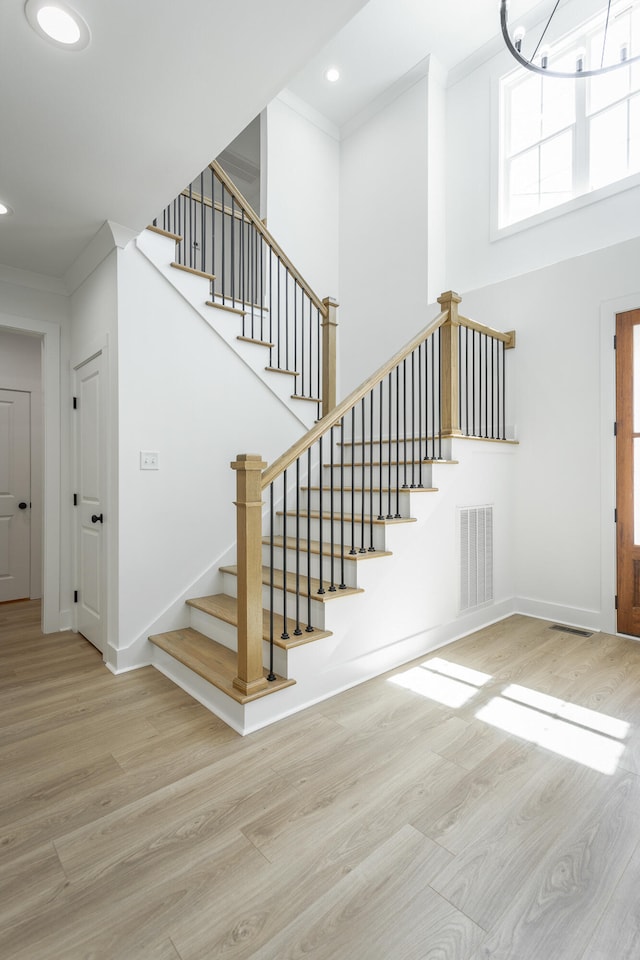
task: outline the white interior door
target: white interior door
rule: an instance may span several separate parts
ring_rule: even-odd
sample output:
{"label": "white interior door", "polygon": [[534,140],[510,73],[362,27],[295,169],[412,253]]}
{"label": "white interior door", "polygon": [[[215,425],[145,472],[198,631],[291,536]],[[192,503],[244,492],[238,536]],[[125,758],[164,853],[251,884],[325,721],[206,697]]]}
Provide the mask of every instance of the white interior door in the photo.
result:
{"label": "white interior door", "polygon": [[104,652],[106,619],[106,553],[104,504],[105,486],[105,418],[104,383],[102,353],[76,369],[76,490],[77,630],[100,650]]}
{"label": "white interior door", "polygon": [[12,390],[0,390],[0,602],[28,598],[30,594],[30,517],[31,513],[30,492],[30,393]]}

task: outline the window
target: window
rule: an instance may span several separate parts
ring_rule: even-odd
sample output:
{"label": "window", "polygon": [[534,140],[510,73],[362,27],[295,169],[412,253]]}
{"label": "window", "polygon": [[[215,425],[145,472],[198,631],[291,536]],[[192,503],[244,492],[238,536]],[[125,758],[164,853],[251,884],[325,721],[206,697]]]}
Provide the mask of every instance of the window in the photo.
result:
{"label": "window", "polygon": [[[500,80],[501,118],[501,200],[499,227],[508,226],[640,172],[640,62],[595,77],[575,80],[544,77],[521,67]],[[573,70],[578,58],[599,65],[603,57],[604,22],[601,18],[589,22],[554,46],[549,53],[549,68],[557,70]],[[614,10],[609,23],[604,61],[605,65],[640,53],[640,8],[627,5]]]}

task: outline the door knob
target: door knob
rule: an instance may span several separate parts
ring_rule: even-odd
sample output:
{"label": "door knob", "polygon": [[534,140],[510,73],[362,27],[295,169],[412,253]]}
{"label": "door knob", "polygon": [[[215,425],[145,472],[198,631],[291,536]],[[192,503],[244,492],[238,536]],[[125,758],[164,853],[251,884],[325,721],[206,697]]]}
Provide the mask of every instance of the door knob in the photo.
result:
{"label": "door knob", "polygon": [[19,502],[18,506],[20,510],[24,510],[27,509],[27,503],[23,501]]}
{"label": "door knob", "polygon": [[103,521],[103,515],[102,513],[99,515],[93,514],[91,517],[91,522],[94,523],[100,522],[102,525]]}

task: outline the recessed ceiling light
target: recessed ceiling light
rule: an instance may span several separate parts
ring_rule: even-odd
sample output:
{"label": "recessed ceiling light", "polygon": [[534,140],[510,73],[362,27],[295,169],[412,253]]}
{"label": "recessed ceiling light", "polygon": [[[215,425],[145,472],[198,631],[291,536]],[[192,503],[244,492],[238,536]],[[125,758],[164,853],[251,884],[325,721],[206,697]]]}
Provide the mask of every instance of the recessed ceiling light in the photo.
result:
{"label": "recessed ceiling light", "polygon": [[14,212],[12,208],[6,204],[0,201],[0,216],[10,215]]}
{"label": "recessed ceiling light", "polygon": [[50,42],[69,50],[79,50],[84,48],[90,43],[90,34],[89,27],[81,16],[63,0],[28,0],[25,4],[25,13],[32,28],[42,37]]}
{"label": "recessed ceiling light", "polygon": [[333,67],[326,70],[325,77],[329,82],[333,83],[337,82],[340,78],[340,72],[337,68]]}

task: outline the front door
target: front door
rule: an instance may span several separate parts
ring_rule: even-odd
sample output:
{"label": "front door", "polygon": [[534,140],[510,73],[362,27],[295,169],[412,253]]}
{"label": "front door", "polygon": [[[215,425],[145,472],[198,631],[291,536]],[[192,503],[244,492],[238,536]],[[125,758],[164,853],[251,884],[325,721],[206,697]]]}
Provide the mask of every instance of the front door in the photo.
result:
{"label": "front door", "polygon": [[104,378],[102,367],[102,353],[76,369],[76,495],[76,512],[77,630],[104,653],[106,616],[106,557],[105,524],[109,521],[104,512],[105,474],[105,423]]}
{"label": "front door", "polygon": [[30,592],[30,516],[31,512],[30,491],[30,393],[12,390],[0,390],[0,602],[29,598]]}
{"label": "front door", "polygon": [[640,636],[640,308],[616,315],[616,456],[617,486],[617,626],[618,632]]}

